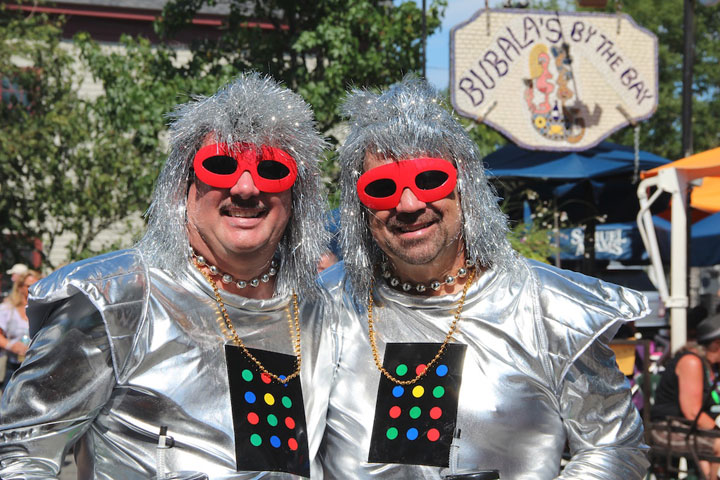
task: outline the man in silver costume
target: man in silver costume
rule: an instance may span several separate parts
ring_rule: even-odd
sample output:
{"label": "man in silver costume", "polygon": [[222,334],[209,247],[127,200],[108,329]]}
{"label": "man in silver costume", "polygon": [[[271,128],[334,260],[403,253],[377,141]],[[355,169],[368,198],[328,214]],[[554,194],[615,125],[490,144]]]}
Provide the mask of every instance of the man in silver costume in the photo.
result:
{"label": "man in silver costume", "polygon": [[[326,478],[388,479],[451,478],[451,474],[475,472],[478,478],[498,478],[483,470],[496,470],[501,479],[641,479],[647,468],[641,419],[632,402],[629,387],[606,344],[622,322],[639,318],[647,312],[646,300],[639,293],[519,257],[508,242],[506,221],[487,182],[479,153],[459,123],[441,105],[436,93],[421,80],[409,77],[380,94],[355,89],[343,106],[351,128],[339,154],[341,165],[341,240],[345,262],[325,271],[323,281],[342,311],[334,331],[337,364],[320,454]],[[561,459],[567,442],[571,458],[561,471]]]}
{"label": "man in silver costume", "polygon": [[66,266],[45,279],[34,289],[28,313],[36,333],[25,361],[1,398],[0,477],[4,479],[56,479],[68,449],[73,445],[80,479],[156,479],[180,471],[184,478],[236,479],[255,478],[306,478],[319,472],[314,460],[319,445],[327,400],[319,400],[328,387],[312,381],[327,375],[315,367],[328,368],[329,361],[319,361],[316,352],[325,328],[319,323],[304,323],[300,332],[299,319],[324,317],[305,301],[320,294],[315,279],[317,261],[325,251],[324,210],[318,162],[326,143],[316,130],[310,107],[297,94],[256,73],[242,75],[210,97],[198,97],[174,110],[170,132],[170,154],[159,177],[150,209],[148,230],[135,248],[114,252]]}

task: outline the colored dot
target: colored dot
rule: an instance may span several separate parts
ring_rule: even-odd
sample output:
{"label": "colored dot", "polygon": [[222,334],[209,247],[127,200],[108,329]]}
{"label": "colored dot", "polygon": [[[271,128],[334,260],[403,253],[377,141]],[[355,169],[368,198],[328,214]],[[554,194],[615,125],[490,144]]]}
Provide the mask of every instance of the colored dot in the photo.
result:
{"label": "colored dot", "polygon": [[446,365],[442,364],[437,366],[436,372],[437,376],[442,377],[444,377],[448,372],[448,368]]}
{"label": "colored dot", "polygon": [[440,436],[440,434],[438,430],[433,428],[427,432],[427,437],[429,441],[434,442],[438,440]]}
{"label": "colored dot", "polygon": [[249,391],[245,393],[244,397],[247,403],[253,404],[256,400],[256,397],[254,393]]}
{"label": "colored dot", "polygon": [[427,368],[425,364],[421,364],[416,367],[416,375],[419,375],[423,373],[426,369]]}
{"label": "colored dot", "polygon": [[396,439],[398,435],[398,431],[397,428],[393,427],[391,427],[387,430],[386,434],[387,438],[391,440],[392,440]]}
{"label": "colored dot", "polygon": [[253,412],[251,412],[247,414],[247,419],[250,424],[255,425],[259,423],[259,418],[257,414]]}
{"label": "colored dot", "polygon": [[253,380],[253,374],[250,370],[246,369],[245,368],[242,372],[242,377],[245,381],[249,382]]}
{"label": "colored dot", "polygon": [[418,438],[418,430],[415,428],[411,428],[407,431],[406,436],[407,438],[412,441]]}
{"label": "colored dot", "polygon": [[294,451],[298,449],[298,443],[296,439],[292,438],[291,437],[288,441],[288,446],[290,449],[290,450]]}
{"label": "colored dot", "polygon": [[415,406],[409,410],[409,414],[411,418],[415,419],[419,418],[421,414],[421,410],[419,407]]}
{"label": "colored dot", "polygon": [[290,398],[284,395],[281,401],[283,406],[287,408],[291,408],[292,404],[292,402]]}
{"label": "colored dot", "polygon": [[436,398],[440,398],[444,396],[445,392],[445,391],[444,387],[440,386],[436,386],[433,390],[433,396]]}
{"label": "colored dot", "polygon": [[293,418],[291,417],[286,417],[285,420],[285,424],[288,429],[294,429],[296,425],[296,424]]}
{"label": "colored dot", "polygon": [[394,406],[390,409],[389,413],[390,417],[394,419],[399,417],[401,413],[402,412],[400,407],[398,406]]}
{"label": "colored dot", "polygon": [[415,398],[419,398],[423,396],[424,392],[424,387],[419,385],[418,385],[413,388],[412,393]]}
{"label": "colored dot", "polygon": [[279,448],[281,445],[281,440],[276,436],[271,436],[270,441],[271,445],[275,448]]}
{"label": "colored dot", "polygon": [[430,417],[435,420],[441,417],[442,416],[442,412],[441,408],[436,406],[436,407],[431,408],[430,412],[429,413]]}
{"label": "colored dot", "polygon": [[266,404],[272,406],[275,402],[274,396],[272,394],[268,393],[267,392],[264,396],[264,401],[265,399]]}
{"label": "colored dot", "polygon": [[398,385],[394,387],[392,391],[393,396],[397,398],[401,397],[404,393],[404,389],[402,386]]}
{"label": "colored dot", "polygon": [[396,374],[399,376],[403,376],[408,372],[408,368],[407,365],[403,364],[399,364],[396,369]]}
{"label": "colored dot", "polygon": [[266,373],[263,372],[260,376],[263,383],[268,384],[270,384],[272,380],[270,376]]}
{"label": "colored dot", "polygon": [[[279,375],[278,378],[282,380],[285,380],[286,378],[286,376],[284,375]],[[288,387],[288,383],[284,383],[283,385],[282,383],[283,387],[287,388]]]}
{"label": "colored dot", "polygon": [[277,426],[278,422],[278,421],[277,417],[273,414],[269,414],[267,417],[267,421],[269,425],[273,427]]}
{"label": "colored dot", "polygon": [[262,438],[257,434],[252,434],[250,438],[250,441],[253,446],[260,446],[262,443]]}

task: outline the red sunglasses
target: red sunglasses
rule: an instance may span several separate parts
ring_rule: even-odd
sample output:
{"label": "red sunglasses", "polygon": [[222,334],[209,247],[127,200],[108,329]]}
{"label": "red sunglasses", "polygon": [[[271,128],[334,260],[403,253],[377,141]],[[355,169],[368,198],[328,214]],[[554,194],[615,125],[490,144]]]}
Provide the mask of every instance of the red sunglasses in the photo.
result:
{"label": "red sunglasses", "polygon": [[195,154],[193,166],[197,178],[206,184],[218,188],[231,188],[245,171],[249,171],[257,188],[263,192],[275,193],[284,191],[292,187],[297,177],[297,166],[295,160],[286,152],[280,149],[263,145],[259,149],[256,145],[238,142],[230,146],[225,143],[220,143],[204,146]]}
{"label": "red sunglasses", "polygon": [[358,199],[367,207],[377,210],[387,210],[395,208],[398,204],[405,188],[410,188],[417,199],[423,202],[432,202],[443,198],[449,195],[455,187],[457,179],[457,170],[450,162],[439,158],[420,158],[389,163],[372,169],[361,175],[357,183]]}

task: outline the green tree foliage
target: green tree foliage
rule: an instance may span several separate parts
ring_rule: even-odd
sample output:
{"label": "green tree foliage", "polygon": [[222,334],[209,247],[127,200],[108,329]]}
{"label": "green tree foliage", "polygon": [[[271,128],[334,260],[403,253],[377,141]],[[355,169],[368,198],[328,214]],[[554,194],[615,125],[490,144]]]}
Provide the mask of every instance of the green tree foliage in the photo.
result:
{"label": "green tree foliage", "polygon": [[[0,193],[0,230],[7,240],[5,247],[9,254],[1,260],[4,264],[20,260],[19,253],[32,239],[42,239],[45,266],[53,268],[48,255],[63,234],[71,233],[68,260],[75,260],[96,254],[113,247],[126,246],[139,232],[133,231],[128,217],[137,216],[147,208],[154,181],[166,154],[162,138],[166,128],[164,116],[176,103],[189,100],[186,92],[210,93],[231,76],[221,69],[214,77],[191,78],[173,66],[176,60],[171,49],[152,48],[147,40],[122,38],[123,50],[107,51],[81,33],[71,45],[61,41],[62,21],[39,15],[25,16],[4,12],[0,30],[0,70],[6,80],[14,83],[25,96],[13,96],[0,104],[0,176],[3,184]],[[90,99],[78,95],[86,72],[105,89],[98,97]],[[99,233],[111,226],[125,239],[124,244],[98,245],[93,243]]]}
{"label": "green tree foliage", "polygon": [[[36,238],[45,240],[45,252],[52,247],[54,241],[63,231],[94,232],[103,218],[85,220],[84,210],[100,208],[93,201],[104,185],[102,181],[92,181],[83,168],[91,162],[93,151],[87,140],[86,127],[92,120],[86,104],[77,96],[77,85],[80,79],[74,70],[72,57],[60,45],[60,25],[41,15],[23,17],[4,10],[0,19],[0,70],[6,87],[12,82],[18,95],[7,96],[0,106],[0,176],[2,183],[0,190],[0,231],[6,240],[4,248],[12,254]],[[3,258],[4,263],[13,260]]]}
{"label": "green tree foliage", "polygon": [[[639,24],[657,35],[659,51],[659,101],[657,111],[649,120],[641,123],[640,148],[671,159],[682,158],[681,130],[683,43],[683,0],[636,0],[631,2],[622,2],[621,11],[628,14]],[[693,71],[693,111],[692,124],[694,152],[700,152],[720,145],[720,130],[716,121],[720,107],[720,34],[720,6],[705,7],[695,1],[695,59]],[[626,128],[613,136],[610,140],[626,145],[633,145],[633,128]],[[609,0],[608,11],[616,11],[617,1]]]}
{"label": "green tree foliage", "polygon": [[[194,61],[188,66],[191,70],[212,72],[229,62],[238,71],[250,69],[268,73],[302,95],[313,106],[321,131],[328,131],[339,123],[338,105],[349,86],[378,87],[386,86],[400,79],[405,73],[421,70],[420,59],[422,27],[422,12],[412,0],[398,5],[382,0],[259,0],[253,1],[231,0],[228,24],[217,39],[204,38],[193,42]],[[169,38],[188,24],[197,11],[204,5],[214,3],[210,0],[173,0],[165,6],[162,22],[158,24],[158,32]],[[429,36],[438,26],[447,0],[432,0],[427,11],[427,31]]]}

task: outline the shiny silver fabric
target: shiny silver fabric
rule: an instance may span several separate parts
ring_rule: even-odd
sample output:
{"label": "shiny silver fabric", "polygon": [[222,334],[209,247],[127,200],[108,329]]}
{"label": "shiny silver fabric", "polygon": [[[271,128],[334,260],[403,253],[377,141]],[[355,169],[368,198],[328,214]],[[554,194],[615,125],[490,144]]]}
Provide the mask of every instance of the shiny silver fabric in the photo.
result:
{"label": "shiny silver fabric", "polygon": [[[647,467],[641,419],[631,401],[628,382],[616,368],[612,351],[601,342],[611,338],[621,322],[637,319],[648,311],[646,300],[641,294],[594,279],[529,261],[520,275],[512,276],[488,269],[470,287],[454,342],[468,345],[462,373],[457,423],[462,432],[457,459],[457,470],[498,469],[502,480],[538,480],[555,478],[632,480],[644,478]],[[327,479],[437,479],[448,471],[438,467],[367,462],[380,375],[373,362],[368,336],[366,298],[356,304],[342,291],[348,287],[339,265],[324,273],[323,280],[344,310],[335,331],[338,364],[330,399],[325,436],[320,454]],[[382,360],[387,342],[442,342],[449,328],[460,295],[423,298],[400,293],[376,279],[374,316],[378,350]],[[567,439],[573,456],[559,478],[561,456]]]}
{"label": "shiny silver fabric", "polygon": [[[156,450],[160,426],[165,424],[176,445],[165,452],[168,471],[200,471],[212,479],[300,478],[279,472],[236,472],[234,433],[223,344],[227,342],[220,330],[213,292],[205,279],[190,264],[171,278],[164,271],[148,269],[138,250],[112,253],[66,267],[39,283],[31,300],[29,316],[45,326],[34,339],[25,362],[2,397],[0,443],[0,479],[56,479],[66,451],[74,442],[79,479],[156,479]],[[255,300],[223,293],[230,318],[247,346],[293,355],[286,309],[289,297]],[[319,359],[315,353],[326,329],[321,324],[323,313],[308,306],[302,308],[302,383],[311,460],[318,450],[327,402],[313,400],[325,397],[331,359]],[[311,467],[313,477],[322,478],[314,460]],[[307,317],[319,320],[315,323],[304,322]],[[314,378],[325,380],[314,386]]]}

